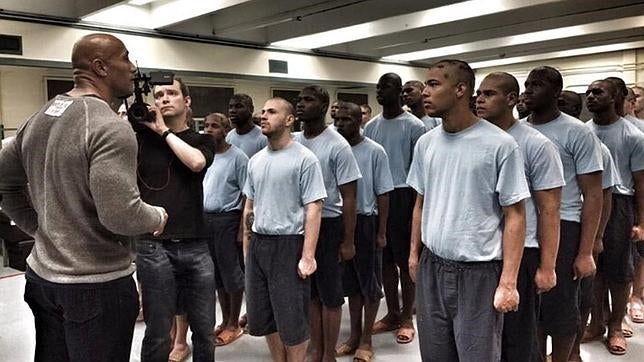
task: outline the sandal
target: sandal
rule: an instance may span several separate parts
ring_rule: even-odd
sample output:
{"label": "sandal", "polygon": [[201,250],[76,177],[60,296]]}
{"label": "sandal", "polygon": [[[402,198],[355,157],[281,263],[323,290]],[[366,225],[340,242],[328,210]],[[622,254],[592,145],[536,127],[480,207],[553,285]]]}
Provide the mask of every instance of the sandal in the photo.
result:
{"label": "sandal", "polygon": [[190,346],[187,346],[186,349],[185,349],[181,351],[177,351],[173,349],[169,356],[168,361],[171,362],[183,362],[187,360],[190,356],[192,352]]}
{"label": "sandal", "polygon": [[226,329],[217,336],[215,340],[215,346],[217,347],[224,346],[230,344],[240,338],[244,334],[243,329],[239,328],[234,330]]}
{"label": "sandal", "polygon": [[407,344],[413,341],[415,334],[415,329],[411,326],[403,326],[397,331],[396,338],[396,342],[399,344]]}
{"label": "sandal", "polygon": [[350,355],[357,351],[358,346],[356,345],[352,345],[346,342],[340,345],[336,350],[336,357],[340,357]]}
{"label": "sandal", "polygon": [[620,331],[619,331],[609,336],[606,342],[607,347],[609,352],[614,355],[622,355],[626,354],[626,349],[627,343],[624,337]]}
{"label": "sandal", "polygon": [[217,336],[224,331],[225,328],[223,324],[220,324],[214,328],[213,333],[215,337]]}
{"label": "sandal", "polygon": [[629,302],[628,314],[631,320],[635,323],[644,323],[644,308],[641,303],[637,302],[631,302],[630,304]]}
{"label": "sandal", "polygon": [[634,331],[631,326],[627,323],[626,319],[625,318],[622,322],[621,327],[624,338],[629,338],[633,337],[634,333]]}
{"label": "sandal", "polygon": [[353,362],[370,362],[372,359],[374,355],[373,351],[365,349],[357,349],[355,352],[354,359],[353,357]]}
{"label": "sandal", "polygon": [[388,322],[383,318],[375,323],[373,326],[372,331],[372,335],[380,334],[383,333],[396,330],[400,328],[400,324],[398,323],[393,323],[393,324]]}

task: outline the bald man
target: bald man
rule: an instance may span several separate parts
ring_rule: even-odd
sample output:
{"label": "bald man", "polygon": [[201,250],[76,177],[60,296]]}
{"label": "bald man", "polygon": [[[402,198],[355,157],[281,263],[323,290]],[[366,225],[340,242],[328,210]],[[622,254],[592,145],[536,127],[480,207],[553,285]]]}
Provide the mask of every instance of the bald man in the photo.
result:
{"label": "bald man", "polygon": [[402,93],[403,104],[409,107],[411,113],[423,122],[427,131],[431,130],[441,124],[441,119],[436,117],[431,117],[427,115],[423,103],[422,92],[424,88],[424,84],[420,81],[416,80],[407,81],[403,86]]}
{"label": "bald man", "polygon": [[569,115],[578,119],[582,111],[582,100],[581,96],[577,93],[569,90],[565,90],[561,92],[559,97],[558,104],[560,111]]}
{"label": "bald man", "polygon": [[0,153],[0,190],[3,211],[23,230],[35,239],[34,248],[27,261],[25,299],[34,314],[36,333],[35,361],[129,361],[133,330],[139,307],[137,292],[133,278],[134,258],[127,235],[150,233],[158,234],[163,231],[167,217],[164,209],[147,204],[141,200],[136,181],[136,165],[137,143],[131,126],[120,118],[109,105],[116,99],[129,96],[133,90],[132,75],[135,68],[128,58],[128,51],[120,40],[108,34],[90,34],[75,43],[72,54],[74,88],[65,94],[56,96],[21,126],[14,141]]}

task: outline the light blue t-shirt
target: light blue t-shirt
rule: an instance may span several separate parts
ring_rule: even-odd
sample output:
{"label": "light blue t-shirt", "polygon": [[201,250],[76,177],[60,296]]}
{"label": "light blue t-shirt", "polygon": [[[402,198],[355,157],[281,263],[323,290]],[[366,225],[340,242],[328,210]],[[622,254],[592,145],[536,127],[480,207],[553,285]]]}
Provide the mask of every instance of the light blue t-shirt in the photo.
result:
{"label": "light blue t-shirt", "polygon": [[[506,131],[513,137],[518,144],[524,161],[525,175],[531,194],[535,191],[541,191],[565,186],[563,166],[556,146],[538,131],[522,122],[517,122]],[[538,210],[536,204],[532,197],[525,199],[526,219],[526,225],[525,248],[539,248],[538,232]]]}
{"label": "light blue t-shirt", "polygon": [[566,183],[562,190],[560,214],[560,219],[575,222],[581,222],[582,195],[577,180],[577,175],[588,174],[603,170],[600,142],[584,124],[578,119],[561,112],[560,116],[547,123],[537,125],[527,122],[527,124],[538,130],[557,146],[564,169],[564,178]]}
{"label": "light blue t-shirt", "polygon": [[628,114],[624,116],[625,119],[630,122],[637,127],[640,131],[644,132],[644,120],[642,119],[640,119],[629,114]]}
{"label": "light blue t-shirt", "polygon": [[381,113],[372,119],[365,127],[364,136],[368,137],[384,147],[389,159],[390,168],[395,188],[409,187],[406,183],[406,181],[412,159],[414,148],[417,141],[426,131],[423,122],[409,112],[405,112],[392,119],[385,119]]}
{"label": "light blue t-shirt", "polygon": [[425,126],[426,130],[427,131],[428,131],[441,125],[442,123],[442,119],[438,117],[433,117],[426,115],[425,116],[421,118],[421,120]]}
{"label": "light blue t-shirt", "polygon": [[342,215],[342,208],[343,204],[341,195],[339,190],[339,186],[358,180],[361,176],[355,157],[354,157],[349,144],[341,135],[334,130],[326,127],[323,132],[315,137],[309,139],[305,138],[303,132],[294,134],[294,139],[312,151],[317,157],[320,163],[327,195],[322,212],[322,217],[336,217]]}
{"label": "light blue t-shirt", "polygon": [[363,141],[351,147],[362,175],[362,178],[357,181],[357,214],[370,216],[378,214],[378,208],[377,197],[393,190],[393,183],[390,171],[387,155],[383,147],[372,140],[365,137]]}
{"label": "light blue t-shirt", "polygon": [[498,260],[502,259],[503,206],[510,206],[530,196],[519,146],[510,135],[485,120],[480,120],[473,125],[457,133],[449,133],[439,126],[421,137],[416,146],[409,176],[407,181],[424,199],[421,228],[422,241],[433,253],[445,259],[470,262]]}
{"label": "light blue t-shirt", "polygon": [[620,117],[616,122],[605,126],[599,125],[592,121],[585,123],[588,127],[608,148],[619,173],[622,182],[613,188],[613,193],[632,196],[634,195],[634,181],[632,175],[633,172],[644,170],[644,134],[637,127],[627,120]]}
{"label": "light blue t-shirt", "polygon": [[615,186],[621,184],[621,178],[610,153],[610,151],[605,144],[601,143],[602,154],[602,158],[604,170],[602,174],[602,189],[604,190]]}
{"label": "light blue t-shirt", "polygon": [[215,153],[213,162],[206,172],[203,182],[204,204],[204,212],[217,213],[241,210],[243,206],[242,201],[243,197],[242,192],[245,182],[247,170],[248,158],[245,153],[233,145],[224,153]]}
{"label": "light blue t-shirt", "polygon": [[321,168],[315,154],[297,142],[293,142],[284,149],[273,151],[267,146],[250,159],[244,193],[248,199],[253,200],[254,222],[251,230],[257,233],[271,235],[303,235],[305,218],[304,205],[326,198],[326,193]]}
{"label": "light blue t-shirt", "polygon": [[251,157],[260,150],[264,148],[268,143],[266,136],[262,134],[260,127],[254,126],[251,131],[243,135],[239,135],[236,129],[232,129],[226,136],[226,142],[236,146],[242,150],[249,158]]}

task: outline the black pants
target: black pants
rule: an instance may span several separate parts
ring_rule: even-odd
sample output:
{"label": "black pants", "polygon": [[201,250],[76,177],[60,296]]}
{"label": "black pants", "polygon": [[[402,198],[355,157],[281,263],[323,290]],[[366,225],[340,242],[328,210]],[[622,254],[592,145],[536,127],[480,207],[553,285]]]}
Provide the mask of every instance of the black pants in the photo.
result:
{"label": "black pants", "polygon": [[34,360],[51,362],[66,361],[126,362],[130,360],[130,353],[135,321],[139,307],[137,290],[132,275],[109,282],[86,284],[65,284],[51,283],[39,277],[29,268],[26,273],[25,300],[33,312],[36,332],[36,350]]}

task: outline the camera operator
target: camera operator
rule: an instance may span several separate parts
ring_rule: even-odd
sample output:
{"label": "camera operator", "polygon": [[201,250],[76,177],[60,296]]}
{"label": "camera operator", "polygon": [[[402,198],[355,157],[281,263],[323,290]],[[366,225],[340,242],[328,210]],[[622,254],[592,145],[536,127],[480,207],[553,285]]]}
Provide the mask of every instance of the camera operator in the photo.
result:
{"label": "camera operator", "polygon": [[141,278],[143,307],[146,326],[141,352],[141,362],[169,360],[171,343],[170,332],[172,322],[177,310],[177,297],[181,289],[183,306],[193,333],[194,361],[214,361],[213,337],[215,288],[214,267],[205,236],[203,221],[203,195],[202,182],[207,168],[213,161],[214,143],[211,136],[198,134],[188,126],[188,108],[191,102],[187,86],[179,78],[175,78],[172,85],[156,85],[153,90],[155,105],[149,108],[153,119],[149,122],[142,122],[146,127],[138,132],[139,150],[138,180],[142,198],[148,202],[165,207],[169,216],[169,221],[163,234],[156,237],[149,235],[142,236],[137,242],[137,270]]}
{"label": "camera operator", "polygon": [[66,94],[56,96],[21,126],[16,137],[0,154],[0,193],[3,211],[24,231],[35,239],[34,248],[27,261],[25,300],[33,311],[36,333],[35,361],[129,361],[134,325],[138,310],[138,299],[132,273],[134,273],[133,256],[126,236],[150,232],[160,235],[167,219],[165,210],[142,202],[136,183],[136,139],[130,125],[119,118],[109,105],[116,98],[129,96],[133,92],[132,75],[135,67],[128,58],[128,51],[120,40],[108,34],[90,34],[75,42],[72,53],[74,88]]}

